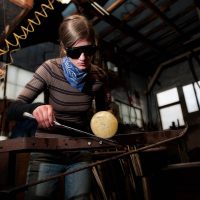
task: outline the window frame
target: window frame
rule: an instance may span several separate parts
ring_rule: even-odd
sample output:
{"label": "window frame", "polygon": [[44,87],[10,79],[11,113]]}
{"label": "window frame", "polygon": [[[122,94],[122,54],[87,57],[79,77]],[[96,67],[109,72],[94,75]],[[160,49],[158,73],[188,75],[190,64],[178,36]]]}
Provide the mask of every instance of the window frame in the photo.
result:
{"label": "window frame", "polygon": [[[180,105],[181,110],[182,114],[181,112],[182,116],[184,125],[185,125],[185,121],[184,112],[183,105],[181,99],[180,91],[178,86],[174,86],[176,87],[169,88],[158,92],[156,92],[156,100],[158,111],[158,112],[160,123],[162,130],[166,130],[168,129],[164,129],[163,123],[164,125],[163,121],[162,123],[161,111],[160,112],[161,109],[171,107],[175,105]],[[172,103],[167,104],[160,106],[159,107],[158,97],[157,99],[157,94],[164,92],[168,90],[175,88],[177,89],[177,93],[179,98],[180,99]],[[179,125],[177,121],[177,126]],[[171,127],[167,128],[170,129],[170,128]]]}
{"label": "window frame", "polygon": [[[143,128],[144,127],[144,123],[142,109],[140,107],[131,105],[120,100],[116,100],[115,98],[115,101],[119,107],[119,113],[121,121],[121,123],[126,124],[131,124],[129,125],[133,124],[136,125],[140,128]],[[120,105],[126,106],[127,106],[127,107],[129,111],[128,117],[129,119],[129,123],[124,123],[122,112],[122,106]],[[133,116],[131,116],[131,109],[134,109],[135,110],[134,113],[135,113],[135,117]],[[135,109],[137,109],[140,113],[141,119],[138,118],[137,113],[138,112]],[[135,118],[134,122],[131,123],[132,117]],[[140,123],[137,122],[140,121]]]}

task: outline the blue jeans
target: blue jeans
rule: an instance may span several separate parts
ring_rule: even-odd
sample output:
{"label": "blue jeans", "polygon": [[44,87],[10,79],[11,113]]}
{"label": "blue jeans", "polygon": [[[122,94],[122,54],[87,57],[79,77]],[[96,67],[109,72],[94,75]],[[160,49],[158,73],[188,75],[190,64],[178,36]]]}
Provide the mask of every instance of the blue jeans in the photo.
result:
{"label": "blue jeans", "polygon": [[[65,176],[64,192],[64,196],[65,200],[89,200],[90,191],[91,185],[91,170],[92,169],[89,168],[82,170]],[[87,166],[88,162],[83,162],[75,163],[70,165],[66,165],[47,163],[39,161],[31,161],[30,165],[29,166],[27,177],[27,182],[29,183],[46,178],[57,175],[60,173],[67,172],[78,169],[82,167]],[[45,199],[52,200],[56,200],[55,192],[57,187],[59,186],[58,182],[58,178],[50,181],[39,184],[35,186],[29,187],[29,189],[27,190],[25,199],[28,200],[47,200]]]}

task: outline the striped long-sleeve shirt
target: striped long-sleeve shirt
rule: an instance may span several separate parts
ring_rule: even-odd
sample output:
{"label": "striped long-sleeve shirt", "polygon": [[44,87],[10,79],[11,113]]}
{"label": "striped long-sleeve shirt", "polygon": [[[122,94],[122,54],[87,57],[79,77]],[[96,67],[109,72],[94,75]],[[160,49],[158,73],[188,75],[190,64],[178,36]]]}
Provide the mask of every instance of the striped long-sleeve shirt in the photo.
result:
{"label": "striped long-sleeve shirt", "polygon": [[91,108],[92,102],[95,98],[96,106],[96,111],[108,109],[110,97],[110,94],[107,85],[107,77],[105,72],[100,68],[94,65],[91,65],[89,72],[86,78],[86,82],[83,91],[81,92],[74,88],[69,84],[64,76],[63,70],[61,66],[62,58],[57,58],[55,59],[48,60],[38,67],[32,78],[26,85],[18,97],[16,101],[12,104],[8,110],[8,115],[9,119],[15,120],[23,118],[23,112],[28,112],[32,113],[35,108],[44,103],[32,103],[38,95],[44,91],[49,94],[48,95],[45,103],[52,105],[54,110],[56,119],[59,121],[76,124],[79,125],[83,125],[86,121],[88,112]]}

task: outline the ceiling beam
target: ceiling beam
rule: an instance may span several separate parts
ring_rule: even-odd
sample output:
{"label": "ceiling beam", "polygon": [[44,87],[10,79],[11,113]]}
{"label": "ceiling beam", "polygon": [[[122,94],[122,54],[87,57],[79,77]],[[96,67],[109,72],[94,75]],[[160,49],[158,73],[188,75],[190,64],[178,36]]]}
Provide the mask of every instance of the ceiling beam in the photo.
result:
{"label": "ceiling beam", "polygon": [[[138,40],[143,43],[147,46],[153,50],[157,53],[160,54],[164,54],[164,51],[150,40],[145,37],[132,27],[128,26],[128,25],[111,14],[106,11],[105,9],[100,6],[95,2],[91,1],[88,1],[88,2],[90,5],[90,9],[89,8],[89,6],[85,7],[89,13],[90,12],[92,11],[90,10],[91,9],[98,11],[94,13],[112,26],[121,31],[126,35],[134,38],[137,40]],[[98,5],[97,7],[95,6]],[[105,14],[104,12],[105,10]]]}
{"label": "ceiling beam", "polygon": [[182,32],[170,19],[162,12],[161,11],[158,7],[149,0],[140,0],[150,9],[159,17],[166,23],[176,32],[180,35],[184,34]]}

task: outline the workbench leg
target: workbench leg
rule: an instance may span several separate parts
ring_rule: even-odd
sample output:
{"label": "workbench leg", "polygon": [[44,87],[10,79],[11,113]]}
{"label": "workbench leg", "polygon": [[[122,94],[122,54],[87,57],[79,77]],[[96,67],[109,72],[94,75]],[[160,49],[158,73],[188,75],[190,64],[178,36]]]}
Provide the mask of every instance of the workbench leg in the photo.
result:
{"label": "workbench leg", "polygon": [[5,153],[0,153],[0,190],[6,188],[9,184],[9,153],[7,152],[3,152]]}

